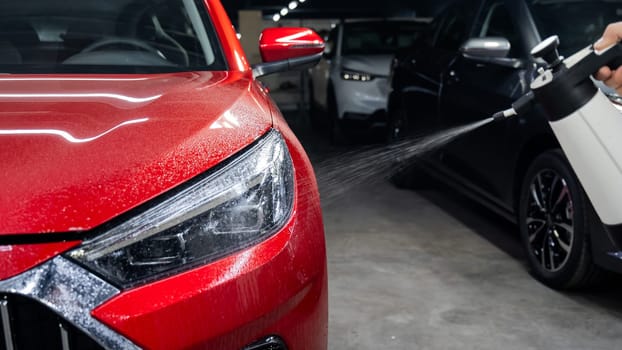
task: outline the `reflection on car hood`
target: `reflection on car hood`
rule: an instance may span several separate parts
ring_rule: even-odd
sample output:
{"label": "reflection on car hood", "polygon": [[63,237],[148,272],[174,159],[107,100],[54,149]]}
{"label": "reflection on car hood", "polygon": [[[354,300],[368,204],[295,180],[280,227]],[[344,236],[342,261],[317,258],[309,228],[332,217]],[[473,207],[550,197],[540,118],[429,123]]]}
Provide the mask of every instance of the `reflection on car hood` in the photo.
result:
{"label": "reflection on car hood", "polygon": [[0,76],[0,158],[2,162],[0,179],[0,234],[83,231],[95,227],[131,209],[205,171],[260,137],[271,125],[270,111],[264,109],[250,80],[235,73],[215,72],[148,75],[52,76]]}
{"label": "reflection on car hood", "polygon": [[390,66],[394,55],[351,55],[342,57],[342,68],[371,74],[377,76],[388,77],[390,72]]}

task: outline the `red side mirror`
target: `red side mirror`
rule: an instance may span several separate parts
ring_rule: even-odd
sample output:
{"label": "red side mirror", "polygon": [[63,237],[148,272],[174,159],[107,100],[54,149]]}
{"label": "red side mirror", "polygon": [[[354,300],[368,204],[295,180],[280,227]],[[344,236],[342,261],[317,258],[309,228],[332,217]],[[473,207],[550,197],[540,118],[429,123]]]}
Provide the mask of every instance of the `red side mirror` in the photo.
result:
{"label": "red side mirror", "polygon": [[281,28],[269,28],[264,30],[260,38],[260,51],[263,61],[267,63],[309,56],[313,56],[323,52],[325,45],[321,37],[311,29],[303,28],[293,28],[283,27]]}

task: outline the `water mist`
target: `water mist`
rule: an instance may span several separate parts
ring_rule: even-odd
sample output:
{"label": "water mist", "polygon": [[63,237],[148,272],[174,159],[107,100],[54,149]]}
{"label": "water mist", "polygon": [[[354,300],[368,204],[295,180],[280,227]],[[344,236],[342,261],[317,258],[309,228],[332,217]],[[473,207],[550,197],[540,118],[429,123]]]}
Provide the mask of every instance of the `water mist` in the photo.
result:
{"label": "water mist", "polygon": [[323,204],[327,204],[354,187],[364,183],[384,179],[393,175],[400,169],[394,165],[401,160],[412,159],[423,155],[428,152],[445,145],[460,136],[492,122],[494,118],[489,118],[477,122],[437,132],[426,136],[403,140],[393,144],[361,150],[345,152],[325,160],[316,165],[315,169]]}

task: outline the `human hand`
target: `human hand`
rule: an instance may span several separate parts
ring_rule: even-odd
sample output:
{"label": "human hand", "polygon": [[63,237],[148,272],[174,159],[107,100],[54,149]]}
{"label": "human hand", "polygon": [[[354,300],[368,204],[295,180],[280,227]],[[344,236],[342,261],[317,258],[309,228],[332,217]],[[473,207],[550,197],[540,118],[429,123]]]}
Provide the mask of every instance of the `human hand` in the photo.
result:
{"label": "human hand", "polygon": [[[594,44],[594,48],[596,51],[603,50],[613,45],[622,40],[622,22],[616,22],[608,25],[601,38]],[[615,70],[613,70],[606,66],[600,68],[598,72],[595,74],[595,78],[604,82],[608,86],[615,89],[618,94],[622,95],[622,67]]]}

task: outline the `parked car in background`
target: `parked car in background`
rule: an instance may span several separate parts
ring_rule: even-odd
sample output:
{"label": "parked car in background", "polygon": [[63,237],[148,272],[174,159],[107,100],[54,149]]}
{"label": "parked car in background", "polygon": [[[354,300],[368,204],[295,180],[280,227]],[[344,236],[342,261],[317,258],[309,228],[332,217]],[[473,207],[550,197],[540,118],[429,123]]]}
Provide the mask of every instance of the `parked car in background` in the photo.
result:
{"label": "parked car in background", "polygon": [[[409,47],[415,42],[425,24],[425,21],[415,20],[355,20],[339,23],[327,36],[324,58],[317,66],[311,69],[310,80],[310,98],[312,109],[312,122],[315,126],[328,125],[332,140],[337,141],[344,137],[343,133],[352,130],[386,126],[386,109],[388,93],[388,78],[391,62],[397,50]],[[318,110],[327,113],[315,113]]]}
{"label": "parked car in background", "polygon": [[318,193],[310,161],[270,97],[254,78],[292,66],[306,69],[320,59],[324,46],[320,36],[305,28],[273,28],[264,30],[260,45],[264,62],[250,68],[231,24],[219,0],[64,0],[0,1],[0,157],[3,163],[0,184],[0,349],[305,349],[327,349],[327,275],[324,233]]}
{"label": "parked car in background", "polygon": [[[556,34],[561,38],[560,52],[567,56],[595,41],[608,23],[622,19],[622,1],[535,1],[464,0],[455,2],[434,21],[415,48],[399,54],[393,65],[389,110],[391,123],[399,126],[396,136],[400,137],[427,129],[447,128],[480,121],[509,106],[516,99],[526,93],[538,66],[544,63],[533,59],[528,52],[544,38]],[[535,277],[552,287],[567,288],[584,286],[594,281],[602,268],[622,272],[622,237],[613,237],[605,234],[583,190],[560,148],[541,111],[537,108],[532,114],[490,124],[467,134],[426,158],[422,164],[429,171],[490,208],[517,222],[528,261]]]}

